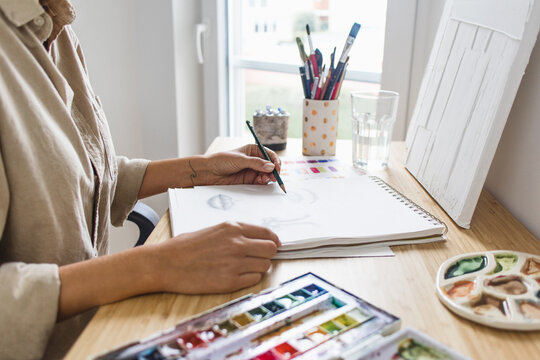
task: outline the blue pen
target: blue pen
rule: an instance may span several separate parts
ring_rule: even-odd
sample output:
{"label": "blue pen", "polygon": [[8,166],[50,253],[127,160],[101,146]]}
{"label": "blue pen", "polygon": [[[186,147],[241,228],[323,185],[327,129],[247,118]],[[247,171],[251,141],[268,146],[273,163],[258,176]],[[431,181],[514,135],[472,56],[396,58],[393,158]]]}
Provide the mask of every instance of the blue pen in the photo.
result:
{"label": "blue pen", "polygon": [[304,95],[306,99],[309,97],[308,94],[308,88],[306,76],[306,71],[304,66],[302,66],[298,68],[300,72],[303,89]]}

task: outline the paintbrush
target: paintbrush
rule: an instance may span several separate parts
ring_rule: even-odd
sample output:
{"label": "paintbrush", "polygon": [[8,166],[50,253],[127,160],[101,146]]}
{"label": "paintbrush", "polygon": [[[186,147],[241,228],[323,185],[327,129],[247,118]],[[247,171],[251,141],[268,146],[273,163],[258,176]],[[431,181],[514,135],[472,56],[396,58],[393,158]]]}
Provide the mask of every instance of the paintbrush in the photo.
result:
{"label": "paintbrush", "polygon": [[336,47],[334,47],[334,49],[331,55],[331,60],[330,67],[329,71],[333,71],[334,69],[334,61],[336,49]]}
{"label": "paintbrush", "polygon": [[305,51],[304,45],[300,37],[296,37],[296,41],[301,59],[303,64],[304,63],[306,62],[308,57]]}
{"label": "paintbrush", "polygon": [[340,59],[336,67],[335,71],[332,72],[331,82],[327,88],[323,98],[324,100],[328,100],[332,95],[337,82],[341,77],[349,52],[360,29],[361,25],[357,23],[354,23],[348,36],[343,49]]}
{"label": "paintbrush", "polygon": [[339,96],[341,88],[342,85],[346,74],[346,72],[348,65],[349,57],[347,57],[347,58],[344,69],[343,70],[341,76],[336,85],[331,98],[333,99],[337,99]]}
{"label": "paintbrush", "polygon": [[306,28],[308,41],[310,49],[310,57],[313,68],[313,74],[318,77],[319,75],[317,64],[317,61],[310,33],[310,29],[308,24],[306,24]]}

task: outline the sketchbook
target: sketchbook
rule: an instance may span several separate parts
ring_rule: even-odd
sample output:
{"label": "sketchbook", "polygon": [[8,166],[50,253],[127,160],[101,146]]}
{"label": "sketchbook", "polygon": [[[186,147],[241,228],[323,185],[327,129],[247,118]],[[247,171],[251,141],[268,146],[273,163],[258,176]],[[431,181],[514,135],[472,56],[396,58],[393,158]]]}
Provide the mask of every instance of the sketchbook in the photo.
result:
{"label": "sketchbook", "polygon": [[395,190],[379,178],[371,175],[339,179],[322,179],[287,183],[287,194],[283,193],[276,183],[265,186],[255,185],[204,186],[187,189],[169,189],[170,211],[173,235],[195,231],[227,221],[236,221],[268,227],[278,235],[282,244],[276,258],[335,257],[361,256],[361,247],[372,250],[377,247],[384,252],[383,246],[421,243],[444,240],[446,229],[445,224]]}

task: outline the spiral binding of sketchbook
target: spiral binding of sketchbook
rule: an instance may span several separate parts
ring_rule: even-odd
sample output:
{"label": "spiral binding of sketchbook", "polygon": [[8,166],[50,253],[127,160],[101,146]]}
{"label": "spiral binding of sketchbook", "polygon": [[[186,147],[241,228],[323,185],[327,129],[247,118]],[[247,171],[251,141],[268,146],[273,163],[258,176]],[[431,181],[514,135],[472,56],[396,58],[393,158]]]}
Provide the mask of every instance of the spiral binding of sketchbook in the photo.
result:
{"label": "spiral binding of sketchbook", "polygon": [[174,235],[198,230],[227,221],[235,221],[254,224],[268,227],[278,235],[282,244],[276,259],[315,257],[344,257],[357,256],[359,249],[374,249],[383,246],[424,243],[445,240],[446,225],[415,203],[380,179],[369,176],[357,176],[343,179],[321,179],[287,183],[287,194],[283,194],[277,186],[243,185],[215,186],[203,186],[190,189],[169,189],[171,222]]}
{"label": "spiral binding of sketchbook", "polygon": [[390,185],[383,180],[376,176],[369,176],[372,180],[381,186],[386,192],[390,193],[393,197],[397,198],[418,214],[422,215],[423,217],[432,223],[438,225],[443,225],[444,229],[443,234],[447,233],[448,229],[445,223],[426,210]]}

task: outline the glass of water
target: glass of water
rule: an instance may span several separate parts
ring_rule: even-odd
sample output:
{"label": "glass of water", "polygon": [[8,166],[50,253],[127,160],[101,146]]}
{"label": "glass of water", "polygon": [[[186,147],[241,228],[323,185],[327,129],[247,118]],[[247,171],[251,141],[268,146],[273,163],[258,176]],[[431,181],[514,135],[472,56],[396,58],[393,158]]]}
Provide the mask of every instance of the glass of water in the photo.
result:
{"label": "glass of water", "polygon": [[373,92],[351,92],[352,125],[352,157],[353,165],[368,171],[384,170],[388,165],[388,161],[393,129],[396,118],[399,96],[398,92],[380,90]]}

